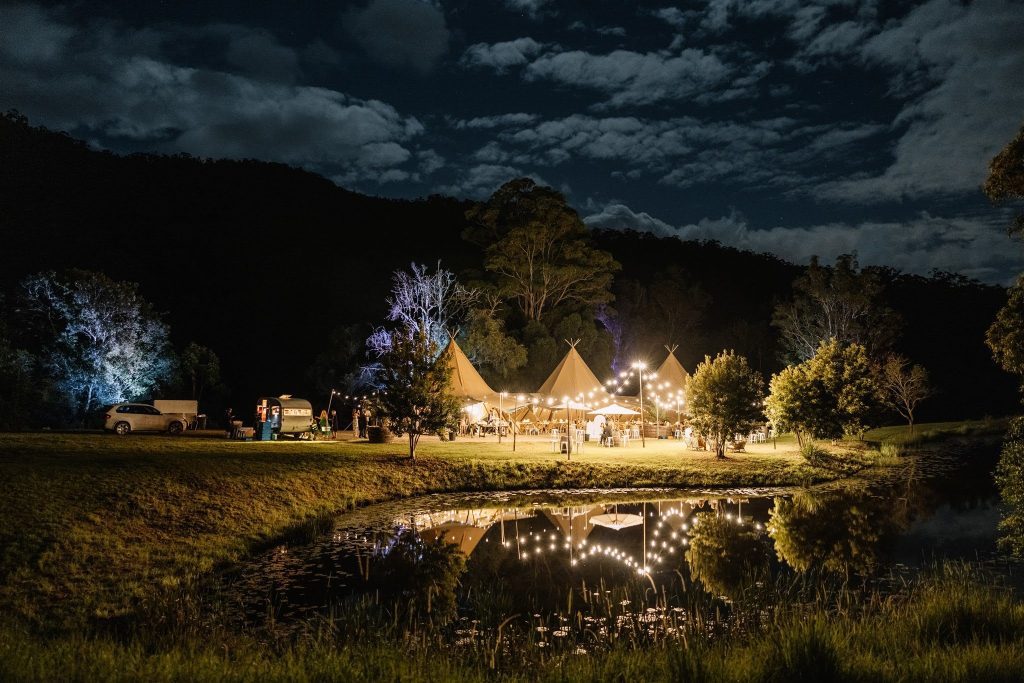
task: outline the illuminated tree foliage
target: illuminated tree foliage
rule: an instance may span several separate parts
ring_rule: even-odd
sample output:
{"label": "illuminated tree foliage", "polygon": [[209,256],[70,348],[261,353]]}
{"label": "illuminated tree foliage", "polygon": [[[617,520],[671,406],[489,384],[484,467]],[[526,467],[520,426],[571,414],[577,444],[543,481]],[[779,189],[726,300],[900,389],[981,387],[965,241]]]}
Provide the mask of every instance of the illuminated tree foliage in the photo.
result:
{"label": "illuminated tree foliage", "polygon": [[521,178],[506,183],[486,202],[468,212],[467,216],[472,225],[463,236],[484,249],[484,267],[495,278],[497,291],[514,303],[527,321],[540,321],[546,314],[563,304],[573,303],[591,307],[610,302],[613,298],[609,288],[619,265],[610,254],[591,246],[586,226],[560,193],[550,188],[536,185],[531,179]]}
{"label": "illuminated tree foliage", "polygon": [[841,344],[838,340],[832,339],[821,343],[813,357],[801,364],[787,368],[773,377],[770,385],[771,391],[765,405],[768,418],[780,430],[792,429],[797,435],[808,434],[815,438],[839,439],[844,433],[853,435],[861,433],[877,407],[880,398],[878,380],[865,348],[858,344]]}
{"label": "illuminated tree foliage", "polygon": [[502,381],[508,380],[512,373],[525,365],[527,361],[527,349],[506,333],[503,321],[489,309],[477,309],[470,315],[468,331],[462,345],[463,350],[474,364],[486,378]]}
{"label": "illuminated tree foliage", "polygon": [[764,395],[764,384],[761,376],[749,367],[745,358],[736,355],[731,351],[724,351],[712,360],[708,355],[697,368],[688,387],[689,406],[694,426],[715,444],[717,458],[724,458],[725,444],[735,433],[746,433],[759,421],[763,419],[762,402]]}
{"label": "illuminated tree foliage", "polygon": [[40,273],[22,282],[25,301],[43,345],[45,362],[53,377],[56,388],[63,394],[75,414],[80,417],[101,405],[142,397],[170,375],[172,366],[167,327],[140,294],[136,284],[114,281],[102,274],[88,271],[72,270],[60,275],[53,272]]}
{"label": "illuminated tree foliage", "polygon": [[1024,276],[1020,276],[1014,286],[1009,288],[1007,302],[998,312],[995,320],[987,331],[986,342],[993,354],[994,359],[1005,371],[1020,376],[1024,381]]}
{"label": "illuminated tree foliage", "polygon": [[446,363],[438,362],[439,347],[424,330],[404,328],[390,336],[390,344],[379,357],[378,380],[380,389],[375,398],[373,413],[386,419],[388,428],[395,433],[408,435],[410,459],[415,459],[418,442],[422,435],[457,426],[461,406],[451,392],[451,371]]}
{"label": "illuminated tree foliage", "polygon": [[1024,418],[1015,418],[1011,423],[1004,442],[996,472],[996,479],[1003,505],[1002,510],[1000,546],[1020,558],[1024,558]]}
{"label": "illuminated tree foliage", "polygon": [[914,424],[914,413],[918,404],[931,394],[927,370],[919,365],[911,365],[907,359],[898,355],[892,355],[887,358],[881,369],[880,378],[882,393],[885,403],[899,413],[908,423],[909,431],[913,434]]}
{"label": "illuminated tree foliage", "polygon": [[[983,190],[988,198],[994,203],[1024,200],[1024,125],[1015,137],[990,162],[988,176],[983,186]],[[1009,234],[1019,236],[1024,235],[1024,212],[1017,211],[1008,229]]]}
{"label": "illuminated tree foliage", "polygon": [[793,283],[794,299],[776,307],[772,323],[779,330],[783,359],[788,362],[801,362],[813,356],[822,342],[833,338],[844,344],[861,344],[874,358],[885,352],[895,339],[899,320],[897,315],[882,304],[884,284],[876,272],[869,270],[859,271],[856,259],[848,254],[838,257],[834,267],[820,266],[816,257],[812,259],[806,273]]}
{"label": "illuminated tree foliage", "polygon": [[408,329],[419,329],[425,331],[440,349],[449,339],[449,331],[464,320],[479,296],[479,291],[461,286],[453,273],[441,268],[439,262],[435,271],[430,273],[428,267],[412,263],[411,272],[394,271],[391,296],[387,300],[389,319]]}
{"label": "illuminated tree foliage", "polygon": [[794,366],[788,366],[772,377],[769,387],[769,394],[765,403],[766,416],[777,432],[792,431],[796,436],[799,447],[803,447],[805,438],[811,430],[811,426],[819,421],[814,412],[820,409],[820,402],[815,392],[805,363]]}

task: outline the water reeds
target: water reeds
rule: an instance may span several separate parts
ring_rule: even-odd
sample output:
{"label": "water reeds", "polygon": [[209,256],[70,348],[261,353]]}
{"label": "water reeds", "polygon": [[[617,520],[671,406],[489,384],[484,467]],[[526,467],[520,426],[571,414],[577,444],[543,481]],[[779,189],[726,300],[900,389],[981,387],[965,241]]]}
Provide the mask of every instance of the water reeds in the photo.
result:
{"label": "water reeds", "polygon": [[[743,599],[729,603],[696,591],[682,611],[663,610],[665,595],[642,589],[642,582],[609,594],[596,585],[586,609],[596,622],[583,617],[556,623],[567,633],[555,637],[547,619],[528,614],[490,625],[457,620],[443,625],[397,617],[391,606],[368,596],[345,613],[345,627],[332,626],[288,641],[270,641],[256,633],[231,634],[219,628],[203,633],[157,638],[143,631],[129,636],[60,636],[48,640],[8,624],[0,626],[0,680],[147,681],[347,680],[560,681],[635,680],[740,681],[1018,681],[1024,668],[1024,605],[1007,590],[993,585],[991,577],[971,565],[944,565],[893,594],[801,579],[766,587],[776,608],[765,611],[765,602]],[[598,638],[599,624],[615,624],[616,638]]]}

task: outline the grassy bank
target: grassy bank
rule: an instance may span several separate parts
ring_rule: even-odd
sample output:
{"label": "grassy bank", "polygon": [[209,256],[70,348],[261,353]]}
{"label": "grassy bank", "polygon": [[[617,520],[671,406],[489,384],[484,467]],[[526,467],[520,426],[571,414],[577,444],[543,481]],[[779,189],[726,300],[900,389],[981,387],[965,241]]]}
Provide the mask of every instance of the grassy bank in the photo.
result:
{"label": "grassy bank", "polygon": [[[525,652],[493,669],[489,651],[454,651],[396,630],[368,639],[338,639],[327,632],[308,641],[273,647],[245,634],[199,628],[185,616],[195,579],[285,535],[318,530],[329,516],[357,504],[430,492],[536,488],[782,486],[830,480],[884,460],[866,443],[900,441],[898,430],[868,432],[865,442],[832,447],[831,470],[808,466],[790,438],[755,446],[722,462],[708,453],[685,451],[677,441],[656,441],[615,449],[588,447],[569,462],[543,439],[498,444],[493,440],[425,441],[416,464],[404,457],[403,443],[372,445],[361,442],[229,442],[213,438],[137,436],[124,439],[100,434],[0,434],[0,653],[0,680],[467,680],[683,680],[1018,680],[1024,663],[1024,610],[1018,601],[965,573],[935,577],[899,599],[858,595],[802,598],[755,633],[727,639],[683,638],[639,646],[617,646],[599,655],[578,656],[568,652]],[[939,445],[942,438],[989,440],[998,435],[999,424],[920,426],[935,434],[924,441]],[[167,626],[183,617],[187,631]]]}
{"label": "grassy bank", "polygon": [[252,640],[209,641],[197,639],[154,645],[144,640],[124,641],[74,635],[45,641],[13,629],[0,627],[0,672],[13,680],[36,681],[351,681],[355,680],[456,681],[712,681],[750,682],[761,681],[1019,681],[1024,667],[1024,606],[1000,590],[984,586],[984,578],[955,570],[927,579],[900,598],[855,595],[855,604],[844,592],[779,611],[764,627],[740,636],[708,638],[692,631],[642,646],[624,641],[605,652],[580,654],[573,646],[543,650],[536,648],[496,658],[490,643],[459,650],[436,648],[430,638],[399,638],[387,631],[371,640],[337,641],[327,634],[274,652]]}
{"label": "grassy bank", "polygon": [[915,425],[912,433],[906,425],[889,426],[872,429],[865,432],[864,440],[875,445],[891,444],[904,446],[911,448],[950,439],[966,437],[970,438],[1001,437],[1006,432],[1009,418],[993,418],[991,419],[945,422],[922,423]]}
{"label": "grassy bank", "polygon": [[[140,599],[158,589],[172,589],[248,553],[253,548],[320,517],[366,502],[433,492],[507,489],[648,486],[761,486],[794,485],[834,478],[838,472],[806,465],[790,440],[762,444],[718,462],[710,453],[686,451],[679,442],[661,440],[608,450],[590,445],[568,462],[543,439],[518,441],[515,454],[507,441],[499,445],[494,440],[424,441],[415,464],[405,458],[402,442],[377,446],[361,442],[229,442],[221,439],[133,435],[127,439],[101,434],[1,434],[0,447],[0,604],[15,614],[47,628],[70,627],[129,614]],[[870,460],[861,447],[843,446],[847,473]]]}

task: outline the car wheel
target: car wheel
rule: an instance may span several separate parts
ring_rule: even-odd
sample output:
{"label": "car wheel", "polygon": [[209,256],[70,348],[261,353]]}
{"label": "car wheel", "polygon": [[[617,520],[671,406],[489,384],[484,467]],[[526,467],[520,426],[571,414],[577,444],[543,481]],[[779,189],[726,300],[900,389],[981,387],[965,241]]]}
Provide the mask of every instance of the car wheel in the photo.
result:
{"label": "car wheel", "polygon": [[181,422],[176,421],[169,424],[168,429],[169,434],[174,435],[180,435],[183,431],[184,428]]}
{"label": "car wheel", "polygon": [[114,432],[118,435],[122,436],[126,435],[131,432],[131,427],[129,423],[123,421],[115,424],[114,427]]}

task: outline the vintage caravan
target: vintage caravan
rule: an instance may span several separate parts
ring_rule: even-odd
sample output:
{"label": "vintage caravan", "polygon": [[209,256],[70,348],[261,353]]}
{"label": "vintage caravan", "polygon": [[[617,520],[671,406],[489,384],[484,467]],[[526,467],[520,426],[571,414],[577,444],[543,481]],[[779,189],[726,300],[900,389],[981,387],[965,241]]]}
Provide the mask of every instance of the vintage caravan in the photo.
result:
{"label": "vintage caravan", "polygon": [[257,423],[264,422],[269,422],[273,433],[298,435],[309,432],[311,421],[313,416],[311,403],[304,399],[294,398],[290,395],[284,395],[277,397],[263,397],[258,399],[256,411]]}

